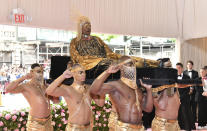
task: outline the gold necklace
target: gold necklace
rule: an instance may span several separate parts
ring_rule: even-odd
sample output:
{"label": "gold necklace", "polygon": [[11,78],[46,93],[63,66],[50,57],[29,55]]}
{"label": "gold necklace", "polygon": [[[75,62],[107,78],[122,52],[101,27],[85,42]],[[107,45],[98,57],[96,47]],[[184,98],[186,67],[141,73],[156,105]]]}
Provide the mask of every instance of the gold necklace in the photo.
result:
{"label": "gold necklace", "polygon": [[82,94],[86,92],[85,84],[81,85],[74,83],[73,82],[72,86],[76,91]]}
{"label": "gold necklace", "polygon": [[44,85],[33,83],[35,82],[31,82],[31,85],[38,88],[38,89],[43,96],[45,96],[45,92],[43,91],[42,86],[44,86]]}

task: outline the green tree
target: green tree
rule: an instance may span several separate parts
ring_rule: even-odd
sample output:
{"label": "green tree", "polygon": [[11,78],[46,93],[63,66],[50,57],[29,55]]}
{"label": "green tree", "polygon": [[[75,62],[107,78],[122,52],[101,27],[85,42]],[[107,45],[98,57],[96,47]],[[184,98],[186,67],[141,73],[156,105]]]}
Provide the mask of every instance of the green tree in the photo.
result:
{"label": "green tree", "polygon": [[97,36],[101,38],[103,39],[101,40],[107,41],[109,44],[111,40],[119,37],[119,35],[105,34],[95,34],[95,33],[91,35],[96,36]]}

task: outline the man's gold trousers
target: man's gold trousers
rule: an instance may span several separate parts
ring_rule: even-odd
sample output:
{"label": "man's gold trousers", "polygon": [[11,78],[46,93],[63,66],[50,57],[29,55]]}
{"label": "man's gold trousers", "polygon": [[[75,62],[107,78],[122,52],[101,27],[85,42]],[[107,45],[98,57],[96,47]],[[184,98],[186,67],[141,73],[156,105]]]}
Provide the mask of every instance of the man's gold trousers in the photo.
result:
{"label": "man's gold trousers", "polygon": [[118,118],[117,112],[113,111],[111,111],[108,121],[108,123],[109,131],[114,131],[115,130],[115,126],[117,122]]}
{"label": "man's gold trousers", "polygon": [[37,118],[30,115],[28,117],[28,121],[26,127],[27,127],[27,131],[53,131],[53,126],[51,124],[52,119],[51,116],[49,116],[45,118]]}
{"label": "man's gold trousers", "polygon": [[176,120],[169,120],[155,116],[155,117],[152,122],[152,131],[180,131],[180,126],[179,128],[178,121]]}
{"label": "man's gold trousers", "polygon": [[116,125],[115,126],[115,131],[144,131],[144,126],[141,124],[136,125],[122,122],[118,120]]}

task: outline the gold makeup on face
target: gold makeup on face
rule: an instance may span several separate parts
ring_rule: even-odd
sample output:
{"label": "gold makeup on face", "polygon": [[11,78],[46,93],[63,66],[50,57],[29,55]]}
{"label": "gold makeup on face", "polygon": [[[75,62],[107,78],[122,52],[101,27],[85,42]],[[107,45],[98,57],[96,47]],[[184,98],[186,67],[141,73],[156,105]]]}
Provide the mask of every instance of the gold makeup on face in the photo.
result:
{"label": "gold makeup on face", "polygon": [[76,68],[69,70],[72,72],[77,72],[82,70],[85,71],[83,68],[84,67],[76,67]]}

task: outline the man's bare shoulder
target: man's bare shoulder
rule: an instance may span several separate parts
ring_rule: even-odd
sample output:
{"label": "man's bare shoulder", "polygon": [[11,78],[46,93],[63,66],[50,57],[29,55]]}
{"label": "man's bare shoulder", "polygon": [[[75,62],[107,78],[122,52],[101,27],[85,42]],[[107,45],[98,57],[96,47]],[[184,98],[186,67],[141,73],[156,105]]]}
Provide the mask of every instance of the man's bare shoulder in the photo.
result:
{"label": "man's bare shoulder", "polygon": [[72,87],[69,85],[62,84],[58,87],[65,89],[68,89]]}
{"label": "man's bare shoulder", "polygon": [[18,86],[25,89],[31,89],[33,87],[32,83],[28,82],[24,83],[23,83]]}
{"label": "man's bare shoulder", "polygon": [[[25,82],[27,83],[23,83],[22,86],[21,84],[22,88],[26,89],[26,91],[32,90],[36,90],[38,88],[36,87],[37,85],[31,82]],[[46,86],[42,87],[42,88],[46,89]]]}
{"label": "man's bare shoulder", "polygon": [[106,84],[111,86],[116,87],[121,85],[121,81],[117,80],[115,81],[111,81],[104,84]]}
{"label": "man's bare shoulder", "polygon": [[30,83],[28,82],[24,83],[19,84],[19,86],[26,87],[26,86],[30,86]]}
{"label": "man's bare shoulder", "polygon": [[9,91],[9,93],[15,94],[19,93],[23,93],[28,91],[28,90],[27,86],[28,88],[28,84],[24,83],[22,83],[18,85],[17,88],[14,89]]}

